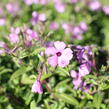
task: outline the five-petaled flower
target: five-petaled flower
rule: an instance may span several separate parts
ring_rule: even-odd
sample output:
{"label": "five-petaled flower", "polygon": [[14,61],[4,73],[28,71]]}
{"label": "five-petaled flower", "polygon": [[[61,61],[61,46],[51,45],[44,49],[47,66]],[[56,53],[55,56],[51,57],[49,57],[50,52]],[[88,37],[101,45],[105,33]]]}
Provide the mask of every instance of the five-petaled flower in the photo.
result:
{"label": "five-petaled flower", "polygon": [[70,48],[66,48],[66,44],[65,43],[60,41],[56,41],[55,43],[54,41],[54,46],[52,47],[48,47],[45,52],[48,56],[51,56],[48,58],[48,62],[51,66],[56,67],[57,65],[61,67],[65,67],[69,64],[71,59],[72,59],[73,55],[72,53],[73,53],[71,49]]}

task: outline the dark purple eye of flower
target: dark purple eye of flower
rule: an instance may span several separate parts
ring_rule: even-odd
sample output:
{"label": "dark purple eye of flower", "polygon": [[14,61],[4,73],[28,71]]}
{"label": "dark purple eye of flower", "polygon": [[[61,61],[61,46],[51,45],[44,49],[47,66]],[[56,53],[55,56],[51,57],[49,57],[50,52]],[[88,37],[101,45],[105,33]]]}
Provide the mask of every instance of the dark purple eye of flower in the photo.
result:
{"label": "dark purple eye of flower", "polygon": [[61,56],[61,52],[57,52],[56,54],[57,56]]}

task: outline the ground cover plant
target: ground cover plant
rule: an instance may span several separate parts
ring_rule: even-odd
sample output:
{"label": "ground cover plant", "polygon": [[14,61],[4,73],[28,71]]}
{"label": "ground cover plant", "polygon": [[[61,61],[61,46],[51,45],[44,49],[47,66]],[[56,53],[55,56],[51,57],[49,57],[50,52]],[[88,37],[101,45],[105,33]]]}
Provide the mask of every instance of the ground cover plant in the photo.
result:
{"label": "ground cover plant", "polygon": [[109,45],[109,0],[18,0],[1,0],[0,3],[0,109],[109,109]]}

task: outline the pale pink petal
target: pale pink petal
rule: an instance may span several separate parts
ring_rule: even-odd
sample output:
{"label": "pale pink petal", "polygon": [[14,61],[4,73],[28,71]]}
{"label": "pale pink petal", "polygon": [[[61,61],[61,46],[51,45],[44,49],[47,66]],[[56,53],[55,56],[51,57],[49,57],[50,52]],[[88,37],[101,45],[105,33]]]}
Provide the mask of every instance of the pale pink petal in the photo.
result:
{"label": "pale pink petal", "polygon": [[87,63],[83,63],[85,64],[80,65],[79,70],[80,75],[83,76],[84,76],[90,73],[91,69],[91,66]]}
{"label": "pale pink petal", "polygon": [[71,72],[70,73],[72,78],[76,78],[77,76],[77,72],[75,70],[71,70]]}
{"label": "pale pink petal", "polygon": [[74,88],[76,89],[80,86],[82,81],[81,78],[76,78],[78,79],[74,79],[73,82]]}
{"label": "pale pink petal", "polygon": [[66,67],[69,63],[70,61],[67,59],[63,57],[59,57],[58,60],[58,65],[61,67]]}
{"label": "pale pink petal", "polygon": [[9,38],[12,43],[16,43],[19,42],[19,36],[17,34],[11,33],[9,36]]}
{"label": "pale pink petal", "polygon": [[71,60],[73,58],[73,54],[71,53],[73,53],[71,49],[69,48],[67,48],[62,51],[62,56],[60,57],[63,57],[69,60]]}
{"label": "pale pink petal", "polygon": [[20,28],[18,26],[15,30],[15,33],[18,34],[20,33]]}
{"label": "pale pink petal", "polygon": [[4,54],[5,52],[5,50],[1,50],[0,48],[0,55]]}
{"label": "pale pink petal", "polygon": [[53,47],[49,47],[45,50],[45,55],[46,53],[49,57],[49,55],[54,55],[56,53],[56,49]]}
{"label": "pale pink petal", "polygon": [[4,18],[0,18],[0,26],[4,26],[6,23],[6,19]]}
{"label": "pale pink petal", "polygon": [[55,2],[55,7],[56,9],[59,13],[63,13],[65,10],[65,4],[57,2],[56,4]]}
{"label": "pale pink petal", "polygon": [[48,62],[52,67],[56,67],[58,61],[57,58],[58,60],[57,56],[53,56],[48,58]]}
{"label": "pale pink petal", "polygon": [[46,19],[46,15],[44,14],[39,14],[39,20],[41,21],[45,21]]}
{"label": "pale pink petal", "polygon": [[63,50],[66,46],[66,44],[65,43],[60,41],[56,41],[55,43],[54,41],[54,45],[57,50]]}

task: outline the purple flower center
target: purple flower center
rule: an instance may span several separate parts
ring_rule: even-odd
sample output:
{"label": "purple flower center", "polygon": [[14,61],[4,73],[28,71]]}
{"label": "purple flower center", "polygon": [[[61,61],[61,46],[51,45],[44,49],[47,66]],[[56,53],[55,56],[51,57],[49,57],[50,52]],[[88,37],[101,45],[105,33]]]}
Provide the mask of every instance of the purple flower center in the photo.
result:
{"label": "purple flower center", "polygon": [[61,56],[62,55],[61,52],[57,52],[56,54],[57,56]]}

